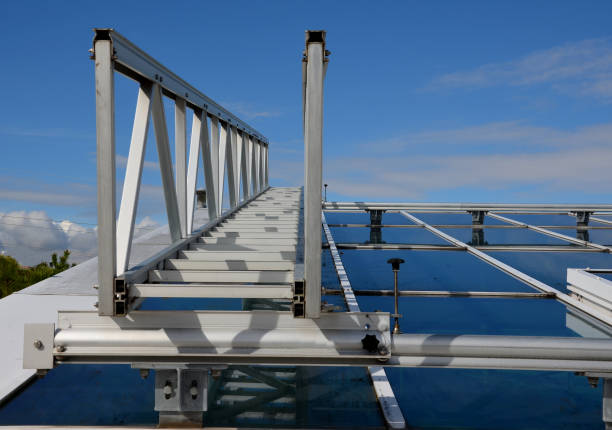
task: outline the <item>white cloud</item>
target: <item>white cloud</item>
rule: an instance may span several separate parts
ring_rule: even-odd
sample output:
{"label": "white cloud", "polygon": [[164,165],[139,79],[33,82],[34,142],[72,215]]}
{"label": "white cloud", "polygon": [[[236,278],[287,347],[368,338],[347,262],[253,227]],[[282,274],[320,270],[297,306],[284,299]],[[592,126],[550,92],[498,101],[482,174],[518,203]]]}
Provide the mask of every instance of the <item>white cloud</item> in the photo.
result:
{"label": "white cloud", "polygon": [[542,84],[550,84],[555,89],[577,95],[587,95],[607,99],[612,97],[612,42],[608,39],[595,39],[576,42],[534,52],[519,58],[505,62],[486,64],[470,70],[449,73],[436,78],[430,84],[429,89],[444,88],[479,88],[503,85],[517,86],[521,87]]}
{"label": "white cloud", "polygon": [[[508,200],[514,189],[530,189],[531,198],[544,202],[550,201],[549,192],[562,192],[568,201],[593,193],[609,193],[609,185],[612,181],[612,170],[608,168],[612,156],[612,123],[567,130],[536,127],[518,122],[505,123],[494,123],[454,130],[425,131],[356,146],[351,155],[329,157],[325,160],[324,181],[330,184],[329,191],[350,200],[431,200],[431,194],[442,192],[452,196],[456,189],[473,190],[475,201],[483,190],[499,191],[501,201]],[[296,177],[297,165],[274,173],[287,182]]]}
{"label": "white cloud", "polygon": [[[97,227],[87,227],[67,220],[59,221],[52,220],[44,211],[16,211],[7,213],[0,213],[0,249],[6,254],[13,256],[23,265],[35,265],[43,261],[48,262],[52,253],[55,252],[61,255],[66,248],[72,252],[68,262],[78,263],[97,255]],[[156,228],[160,225],[149,217],[144,217],[135,227],[135,238]]]}

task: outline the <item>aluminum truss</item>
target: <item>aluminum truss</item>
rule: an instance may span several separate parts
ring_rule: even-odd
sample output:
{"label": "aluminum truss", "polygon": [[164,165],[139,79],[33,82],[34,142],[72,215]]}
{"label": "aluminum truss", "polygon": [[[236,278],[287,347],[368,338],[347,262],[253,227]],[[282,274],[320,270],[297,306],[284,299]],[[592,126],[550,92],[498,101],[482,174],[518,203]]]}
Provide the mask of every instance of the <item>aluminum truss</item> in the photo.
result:
{"label": "aluminum truss", "polygon": [[[268,187],[268,142],[264,136],[176,75],[118,33],[110,29],[95,29],[92,57],[95,61],[97,143],[98,201],[98,257],[99,315],[123,315],[127,310],[125,280],[120,277],[127,271],[128,267],[150,117],[153,123],[171,239],[174,245],[192,237],[196,187],[199,159],[203,162],[209,220],[213,222],[223,215],[222,209],[225,172],[227,168],[229,196],[229,212],[237,209],[242,203],[259,194]],[[116,218],[114,77],[115,71],[136,80],[140,86],[119,213]],[[175,137],[176,165],[173,169],[163,101],[164,96],[173,99],[175,107]],[[187,151],[187,107],[193,111],[190,145]],[[239,190],[242,180],[242,198]]]}

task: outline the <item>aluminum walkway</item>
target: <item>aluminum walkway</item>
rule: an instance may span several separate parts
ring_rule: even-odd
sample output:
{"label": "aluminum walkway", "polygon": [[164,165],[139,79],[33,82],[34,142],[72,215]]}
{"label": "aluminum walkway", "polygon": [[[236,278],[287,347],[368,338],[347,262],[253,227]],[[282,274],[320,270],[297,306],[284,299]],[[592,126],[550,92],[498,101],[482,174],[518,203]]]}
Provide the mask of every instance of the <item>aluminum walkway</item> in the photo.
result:
{"label": "aluminum walkway", "polygon": [[292,288],[298,238],[301,188],[271,188],[239,210],[232,216],[211,230],[205,230],[201,237],[178,252],[177,258],[165,259],[162,268],[153,269],[148,272],[148,282],[130,285],[129,296],[133,298],[159,297],[240,298],[263,298],[292,299],[293,293]]}

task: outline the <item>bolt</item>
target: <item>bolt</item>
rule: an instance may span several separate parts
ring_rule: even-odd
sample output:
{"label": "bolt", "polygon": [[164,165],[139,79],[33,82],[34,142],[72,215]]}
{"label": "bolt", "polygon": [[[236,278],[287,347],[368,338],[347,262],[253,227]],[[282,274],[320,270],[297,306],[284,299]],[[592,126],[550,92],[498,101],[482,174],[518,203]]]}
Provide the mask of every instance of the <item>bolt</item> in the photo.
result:
{"label": "bolt", "polygon": [[193,379],[192,384],[190,390],[191,391],[189,391],[192,397],[192,399],[196,399],[198,395],[197,381]]}
{"label": "bolt", "polygon": [[93,287],[95,289],[99,289],[99,285],[98,284],[94,284]]}
{"label": "bolt", "polygon": [[140,369],[140,375],[142,379],[147,379],[149,375],[149,369]]}
{"label": "bolt", "polygon": [[60,345],[58,345],[55,349],[55,351],[60,353],[65,351],[67,349],[64,346]]}
{"label": "bolt", "polygon": [[33,344],[35,348],[40,350],[43,349],[43,344],[41,340],[35,340],[33,343]]}
{"label": "bolt", "polygon": [[163,392],[166,399],[170,399],[173,389],[172,391],[172,386],[170,381],[166,381],[165,386],[164,384]]}

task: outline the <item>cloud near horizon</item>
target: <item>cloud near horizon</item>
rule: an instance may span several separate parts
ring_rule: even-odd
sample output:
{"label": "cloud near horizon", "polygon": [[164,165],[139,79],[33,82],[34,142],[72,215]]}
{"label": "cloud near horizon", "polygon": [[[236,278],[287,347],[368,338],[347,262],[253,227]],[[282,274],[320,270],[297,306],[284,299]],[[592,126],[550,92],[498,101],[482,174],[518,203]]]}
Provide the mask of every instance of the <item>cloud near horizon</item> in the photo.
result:
{"label": "cloud near horizon", "polygon": [[[97,227],[87,227],[67,220],[57,221],[52,219],[43,211],[16,211],[5,213],[0,213],[0,253],[12,256],[21,264],[30,266],[49,261],[52,253],[62,254],[65,249],[72,251],[68,262],[79,263],[97,255]],[[135,237],[157,228],[159,224],[147,216],[142,219],[135,227]]]}

